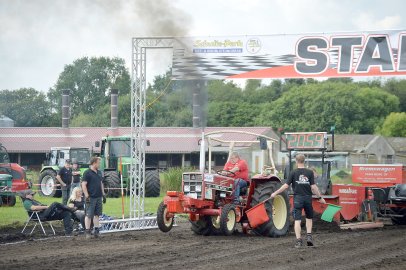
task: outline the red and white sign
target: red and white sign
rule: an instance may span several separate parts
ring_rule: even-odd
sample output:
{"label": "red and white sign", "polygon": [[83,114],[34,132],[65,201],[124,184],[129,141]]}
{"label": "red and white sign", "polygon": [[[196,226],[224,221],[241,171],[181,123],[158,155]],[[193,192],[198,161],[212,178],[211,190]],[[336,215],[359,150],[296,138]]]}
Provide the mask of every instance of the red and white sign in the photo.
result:
{"label": "red and white sign", "polygon": [[392,186],[396,184],[406,183],[406,167],[401,164],[354,164],[352,167],[352,179],[354,183],[359,183],[364,186],[377,187],[385,187]]}

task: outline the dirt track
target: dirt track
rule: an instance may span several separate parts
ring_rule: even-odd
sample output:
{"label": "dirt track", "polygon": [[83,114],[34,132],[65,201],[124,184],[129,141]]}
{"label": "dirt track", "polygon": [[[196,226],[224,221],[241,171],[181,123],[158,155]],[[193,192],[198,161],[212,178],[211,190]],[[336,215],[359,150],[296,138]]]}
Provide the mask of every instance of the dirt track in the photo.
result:
{"label": "dirt track", "polygon": [[11,238],[0,231],[0,269],[72,269],[76,268],[93,269],[228,269],[294,269],[298,267],[305,269],[406,269],[406,227],[386,227],[381,229],[358,231],[340,231],[334,226],[323,224],[316,224],[314,238],[317,248],[293,249],[294,233],[282,238],[268,238],[238,234],[230,237],[216,236],[196,236],[190,231],[188,223],[184,222],[170,232],[165,234],[157,230],[110,234],[86,242],[83,236],[49,238],[45,240],[35,240],[22,242],[4,245]]}

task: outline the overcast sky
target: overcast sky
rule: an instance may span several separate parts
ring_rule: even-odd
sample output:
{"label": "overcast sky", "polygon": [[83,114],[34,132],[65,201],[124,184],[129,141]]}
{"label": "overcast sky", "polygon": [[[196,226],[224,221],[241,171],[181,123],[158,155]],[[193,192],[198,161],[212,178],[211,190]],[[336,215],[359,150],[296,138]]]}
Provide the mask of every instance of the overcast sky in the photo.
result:
{"label": "overcast sky", "polygon": [[[16,89],[22,87],[33,87],[44,92],[54,85],[64,66],[83,56],[117,56],[125,59],[130,68],[131,50],[131,37],[151,36],[218,35],[249,35],[318,32],[370,30],[401,29],[406,31],[406,20],[402,14],[406,9],[406,1],[402,0],[385,1],[363,0],[338,0],[334,1],[324,0],[187,0],[170,1],[157,0],[22,0],[0,0],[0,89]],[[149,81],[154,75],[163,73],[170,65],[171,53],[167,51],[149,55],[148,72]]]}

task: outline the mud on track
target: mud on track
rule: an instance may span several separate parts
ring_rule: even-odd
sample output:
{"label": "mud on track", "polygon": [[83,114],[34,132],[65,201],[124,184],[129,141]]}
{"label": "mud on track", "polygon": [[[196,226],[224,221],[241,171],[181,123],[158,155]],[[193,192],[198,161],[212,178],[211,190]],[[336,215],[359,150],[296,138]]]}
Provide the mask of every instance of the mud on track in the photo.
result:
{"label": "mud on track", "polygon": [[341,231],[332,225],[319,223],[315,224],[314,240],[317,247],[297,249],[293,248],[294,238],[293,232],[282,238],[268,238],[256,236],[244,235],[240,233],[229,237],[219,236],[196,236],[190,231],[188,222],[183,222],[166,234],[156,230],[121,233],[103,235],[98,239],[85,240],[83,236],[69,237],[54,237],[39,241],[38,237],[28,241],[22,237],[14,237],[10,231],[0,231],[0,269],[72,269],[76,268],[91,269],[272,269],[339,269],[406,269],[406,227],[400,227],[390,226],[380,229],[357,231]]}

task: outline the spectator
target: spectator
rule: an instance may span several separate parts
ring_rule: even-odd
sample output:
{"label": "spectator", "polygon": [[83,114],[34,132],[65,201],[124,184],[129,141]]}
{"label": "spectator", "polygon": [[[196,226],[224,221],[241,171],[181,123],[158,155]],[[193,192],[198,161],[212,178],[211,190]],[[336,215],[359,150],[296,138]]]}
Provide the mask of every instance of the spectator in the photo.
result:
{"label": "spectator", "polygon": [[68,158],[65,162],[64,167],[62,167],[59,171],[57,176],[56,177],[57,181],[60,183],[62,192],[62,204],[67,205],[67,203],[69,195],[70,186],[72,182],[72,175],[71,164],[69,159]]}
{"label": "spectator", "polygon": [[86,214],[85,219],[86,237],[87,239],[91,237],[91,220],[93,220],[94,228],[93,234],[95,238],[99,237],[99,228],[100,230],[99,218],[102,213],[102,203],[106,203],[106,198],[104,193],[104,189],[102,180],[101,172],[98,170],[100,165],[100,157],[93,157],[90,162],[90,166],[88,170],[87,169],[83,176],[82,186],[83,192],[85,196],[86,202]]}
{"label": "spectator", "polygon": [[72,191],[71,195],[68,202],[68,206],[74,210],[75,211],[71,214],[78,220],[79,220],[84,231],[85,227],[85,216],[84,205],[85,201],[84,201],[82,189],[79,187],[75,187]]}
{"label": "spectator", "polygon": [[80,169],[76,160],[74,159],[73,158],[72,167],[72,180],[70,188],[70,194],[72,194],[75,187],[80,187],[80,183],[81,179],[80,174]]}
{"label": "spectator", "polygon": [[60,203],[55,202],[48,206],[41,203],[33,199],[36,193],[31,190],[27,190],[20,193],[23,200],[23,204],[25,209],[29,212],[34,211],[39,211],[38,215],[41,220],[63,220],[65,232],[66,236],[72,236],[71,210],[66,206]]}

